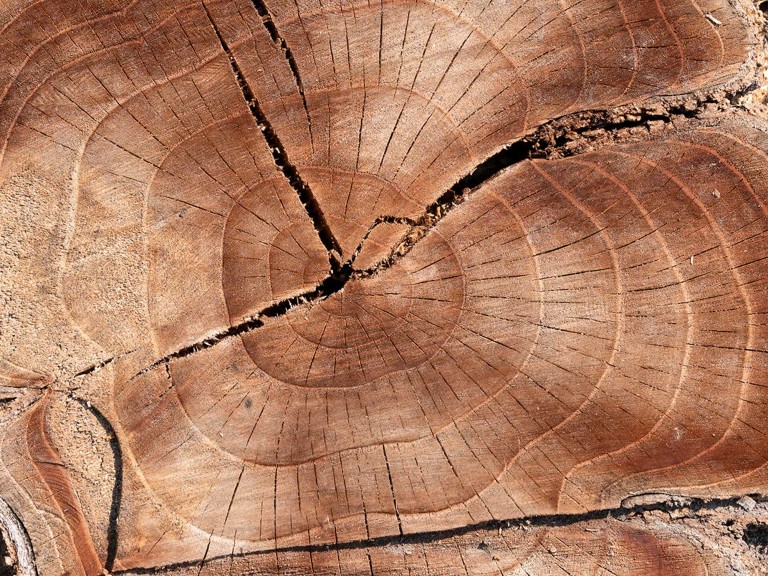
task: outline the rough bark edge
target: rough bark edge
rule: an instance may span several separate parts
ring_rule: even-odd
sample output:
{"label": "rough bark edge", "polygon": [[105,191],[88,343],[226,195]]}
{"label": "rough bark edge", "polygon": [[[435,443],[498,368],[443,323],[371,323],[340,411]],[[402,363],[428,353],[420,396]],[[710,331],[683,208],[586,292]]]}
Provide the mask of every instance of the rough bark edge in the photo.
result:
{"label": "rough bark edge", "polygon": [[37,572],[34,553],[29,536],[19,518],[7,503],[0,497],[0,535],[5,541],[11,553],[12,566],[15,566],[15,573],[19,576],[37,576]]}

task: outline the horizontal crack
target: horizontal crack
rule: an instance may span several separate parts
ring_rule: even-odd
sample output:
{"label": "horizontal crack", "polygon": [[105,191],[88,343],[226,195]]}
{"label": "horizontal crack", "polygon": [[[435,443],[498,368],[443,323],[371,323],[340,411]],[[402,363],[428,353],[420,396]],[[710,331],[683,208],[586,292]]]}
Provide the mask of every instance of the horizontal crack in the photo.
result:
{"label": "horizontal crack", "polygon": [[[183,358],[203,349],[209,348],[229,338],[250,332],[264,325],[263,319],[280,317],[296,306],[319,302],[342,290],[349,280],[370,277],[392,266],[410,252],[419,240],[425,236],[456,206],[465,200],[472,191],[504,169],[527,159],[531,144],[519,141],[503,149],[483,162],[426,208],[424,214],[417,219],[413,219],[390,216],[380,216],[371,226],[353,255],[344,264],[337,264],[329,275],[313,289],[273,303],[241,322],[168,354],[136,373],[131,380],[173,360]],[[364,241],[376,226],[383,223],[405,223],[411,226],[403,241],[394,248],[386,260],[371,269],[355,270],[352,263],[362,247]]]}
{"label": "horizontal crack", "polygon": [[[470,197],[473,192],[508,168],[531,158],[545,158],[571,155],[564,147],[571,138],[600,129],[615,131],[636,127],[648,126],[650,122],[661,120],[668,122],[673,115],[693,119],[700,113],[702,106],[716,100],[706,99],[691,107],[684,105],[669,106],[663,113],[641,111],[620,121],[611,119],[608,112],[603,113],[579,112],[555,119],[541,126],[532,134],[512,143],[493,154],[460,179],[426,208],[423,214],[417,218],[380,216],[371,225],[353,254],[343,264],[333,258],[335,239],[324,241],[331,261],[331,273],[313,289],[271,304],[245,320],[165,356],[135,374],[133,379],[161,365],[215,345],[228,338],[244,334],[263,326],[262,319],[280,317],[296,306],[309,305],[323,300],[342,290],[348,281],[371,277],[395,265],[451,211]],[[399,223],[411,226],[384,260],[372,267],[360,270],[352,267],[365,241],[376,227],[384,223]],[[263,116],[230,51],[209,14],[211,22],[242,86],[246,98],[258,123]],[[310,214],[320,215],[317,221],[313,218],[317,229],[332,234],[319,207],[308,189],[311,205],[306,208]],[[268,124],[264,118],[264,126],[271,131]],[[277,150],[282,150],[278,140]]]}
{"label": "horizontal crack", "polygon": [[[628,507],[621,506],[580,513],[535,515],[525,517],[483,522],[450,529],[354,540],[329,544],[318,544],[277,547],[267,550],[242,553],[237,557],[256,557],[264,555],[273,555],[277,552],[288,553],[308,553],[332,550],[340,551],[399,545],[427,544],[482,531],[497,531],[502,529],[574,526],[584,522],[610,518],[625,520],[640,513],[656,511],[668,512],[687,509],[693,512],[704,511],[734,509],[739,508],[739,502],[745,495],[715,499],[689,498],[683,496],[671,496],[669,500],[647,504],[640,504]],[[201,561],[190,561],[165,565],[160,567],[144,568],[113,572],[112,574],[154,574],[159,570],[169,570],[201,565]],[[768,502],[768,496],[753,493],[748,495],[758,502]],[[227,555],[207,558],[206,562],[232,557]]]}
{"label": "horizontal crack", "polygon": [[117,355],[113,356],[91,365],[75,374],[73,378],[83,377],[95,373],[112,364],[116,361],[124,357],[137,351],[137,349],[132,349]]}

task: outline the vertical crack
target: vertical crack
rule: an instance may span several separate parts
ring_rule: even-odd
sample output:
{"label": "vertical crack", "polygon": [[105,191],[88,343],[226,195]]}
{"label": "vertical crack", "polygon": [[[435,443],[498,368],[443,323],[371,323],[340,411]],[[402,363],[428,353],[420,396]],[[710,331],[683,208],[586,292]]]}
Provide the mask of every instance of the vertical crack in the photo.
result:
{"label": "vertical crack", "polygon": [[385,460],[389,483],[393,504],[395,515],[397,520],[398,528],[399,532],[402,537],[403,531],[402,524],[398,507],[392,475],[388,457],[387,453],[386,446],[382,444],[383,455]]}
{"label": "vertical crack", "polygon": [[273,42],[281,48],[289,65],[303,103],[309,130],[310,138],[313,143],[311,121],[303,84],[296,60],[290,48],[277,29],[271,13],[263,0],[252,0],[253,5],[260,17],[263,25],[270,35]]}
{"label": "vertical crack", "polygon": [[263,134],[273,157],[275,163],[291,186],[297,192],[298,196],[313,224],[321,241],[328,253],[332,271],[336,273],[341,267],[336,254],[343,255],[341,247],[328,224],[324,214],[309,186],[301,177],[297,168],[292,164],[284,147],[279,137],[264,113],[252,89],[246,80],[241,68],[230,48],[213,18],[207,6],[203,3],[204,10],[222,48],[226,54],[241,91],[251,113],[257,125]]}

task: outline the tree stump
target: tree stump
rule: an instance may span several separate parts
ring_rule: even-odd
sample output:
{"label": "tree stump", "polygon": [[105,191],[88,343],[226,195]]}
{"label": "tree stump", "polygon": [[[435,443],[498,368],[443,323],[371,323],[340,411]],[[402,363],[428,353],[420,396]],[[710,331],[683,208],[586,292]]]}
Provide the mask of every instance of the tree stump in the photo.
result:
{"label": "tree stump", "polygon": [[746,574],[758,569],[768,472],[768,129],[755,113],[763,57],[759,12],[752,3],[734,0],[440,0],[422,1],[150,0],[8,0],[0,6],[0,518],[9,574],[284,573],[393,574]]}

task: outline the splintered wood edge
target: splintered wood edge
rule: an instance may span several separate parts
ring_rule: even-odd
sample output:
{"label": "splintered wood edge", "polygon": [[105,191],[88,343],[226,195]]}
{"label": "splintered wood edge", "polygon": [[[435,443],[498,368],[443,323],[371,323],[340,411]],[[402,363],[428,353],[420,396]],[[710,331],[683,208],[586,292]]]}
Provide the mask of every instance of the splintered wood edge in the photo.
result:
{"label": "splintered wood edge", "polygon": [[[25,529],[20,520],[4,500],[0,497],[0,537],[7,538],[6,542],[9,546],[12,554],[11,559],[14,563],[14,567],[18,576],[37,576],[34,553],[29,537]],[[0,559],[0,563],[4,559]]]}

